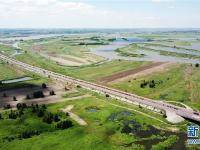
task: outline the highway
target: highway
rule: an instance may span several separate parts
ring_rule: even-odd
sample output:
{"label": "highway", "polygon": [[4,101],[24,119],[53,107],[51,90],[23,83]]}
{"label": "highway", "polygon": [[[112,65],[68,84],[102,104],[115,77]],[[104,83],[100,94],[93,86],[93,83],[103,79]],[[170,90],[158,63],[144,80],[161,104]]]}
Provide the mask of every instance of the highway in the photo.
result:
{"label": "highway", "polygon": [[1,59],[10,63],[10,64],[14,64],[26,70],[48,77],[53,78],[60,81],[73,83],[87,89],[100,93],[107,94],[120,100],[125,101],[131,103],[138,104],[150,107],[154,109],[162,110],[167,111],[172,111],[174,112],[181,117],[200,122],[200,112],[195,112],[195,114],[193,110],[191,110],[163,102],[150,99],[125,92],[111,88],[93,83],[86,81],[78,79],[73,78],[68,76],[57,73],[41,68],[24,63],[11,58],[0,54],[0,59]]}

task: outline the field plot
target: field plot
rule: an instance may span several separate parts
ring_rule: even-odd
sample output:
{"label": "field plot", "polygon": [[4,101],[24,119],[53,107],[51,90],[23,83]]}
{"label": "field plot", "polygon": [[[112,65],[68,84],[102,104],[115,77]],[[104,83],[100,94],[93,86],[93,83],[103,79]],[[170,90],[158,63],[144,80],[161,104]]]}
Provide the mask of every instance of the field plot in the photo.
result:
{"label": "field plot", "polygon": [[137,68],[121,72],[108,76],[100,78],[100,81],[107,82],[112,82],[117,80],[121,80],[125,78],[127,78],[132,75],[135,75],[148,74],[149,71],[151,73],[157,70],[156,68],[159,67],[164,66],[165,63],[157,62],[158,63],[153,63],[142,66],[140,66]]}
{"label": "field plot", "polygon": [[99,79],[104,76],[112,75],[116,73],[118,73],[122,71],[126,71],[132,69],[138,68],[145,65],[145,64],[149,64],[150,62],[131,61],[119,60],[114,60],[112,61],[106,62],[102,64],[98,65],[92,65],[87,67],[83,67],[72,69],[70,70],[73,75],[74,76],[83,79],[91,81],[100,81]]}
{"label": "field plot", "polygon": [[34,40],[26,42],[22,44],[21,45],[23,49],[34,52],[50,60],[54,61],[58,64],[61,65],[72,66],[76,66],[87,65],[100,62],[105,60],[105,59],[99,56],[89,53],[90,49],[96,46],[101,45],[108,44],[108,41],[101,39],[93,37],[86,37],[82,38],[78,37],[70,37],[72,38],[66,37],[61,37],[56,39],[54,38],[46,39],[43,41]]}

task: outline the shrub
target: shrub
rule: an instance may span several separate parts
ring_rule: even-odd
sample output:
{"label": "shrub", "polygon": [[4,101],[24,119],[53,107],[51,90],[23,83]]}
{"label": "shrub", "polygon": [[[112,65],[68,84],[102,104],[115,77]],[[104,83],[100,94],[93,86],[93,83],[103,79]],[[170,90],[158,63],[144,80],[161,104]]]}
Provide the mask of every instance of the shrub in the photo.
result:
{"label": "shrub", "polygon": [[55,113],[54,118],[54,122],[56,122],[60,121],[60,119],[57,113],[56,115]]}
{"label": "shrub", "polygon": [[33,97],[36,98],[43,98],[44,96],[43,91],[37,91],[33,93]]}
{"label": "shrub", "polygon": [[45,116],[43,118],[43,122],[45,122],[49,124],[51,124],[53,122],[54,116],[53,114],[49,112],[50,113],[45,114]]}
{"label": "shrub", "polygon": [[66,121],[62,121],[58,123],[57,122],[56,128],[62,129],[66,129],[72,127],[73,125],[71,121],[69,120],[64,120]]}
{"label": "shrub", "polygon": [[26,131],[22,132],[19,136],[19,138],[26,139],[26,138],[30,138],[35,135],[39,135],[40,133],[40,132],[36,130],[34,131]]}
{"label": "shrub", "polygon": [[43,103],[41,108],[44,110],[48,109],[47,108],[45,104],[44,105]]}
{"label": "shrub", "polygon": [[8,116],[10,120],[11,119],[16,119],[18,115],[18,113],[11,110]]}
{"label": "shrub", "polygon": [[124,127],[122,129],[121,133],[126,133],[127,134],[131,133],[132,130],[130,126],[129,128],[129,125],[124,125]]}
{"label": "shrub", "polygon": [[39,117],[43,117],[45,113],[44,114],[44,110],[40,109],[37,109],[36,107],[37,116]]}
{"label": "shrub", "polygon": [[5,107],[4,105],[4,109],[10,109],[11,107],[10,103],[9,105],[8,103]]}
{"label": "shrub", "polygon": [[22,109],[23,111],[23,109],[28,107],[27,106],[25,103],[18,103],[16,106],[18,110]]}
{"label": "shrub", "polygon": [[160,142],[157,144],[152,146],[152,150],[164,150],[169,149],[170,146],[177,142],[178,138],[176,135],[172,135],[168,137],[168,139],[162,142]]}

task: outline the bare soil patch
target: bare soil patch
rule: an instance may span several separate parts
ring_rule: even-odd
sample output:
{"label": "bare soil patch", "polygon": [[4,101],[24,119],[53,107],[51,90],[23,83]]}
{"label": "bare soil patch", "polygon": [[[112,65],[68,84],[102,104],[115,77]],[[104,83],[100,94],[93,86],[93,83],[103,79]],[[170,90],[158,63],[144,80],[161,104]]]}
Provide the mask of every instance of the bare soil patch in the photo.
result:
{"label": "bare soil patch", "polygon": [[69,105],[65,108],[60,110],[64,112],[64,113],[68,113],[70,117],[80,125],[84,126],[88,124],[81,118],[77,115],[71,112],[71,110],[72,110],[74,106],[73,105]]}
{"label": "bare soil patch", "polygon": [[[19,103],[34,104],[47,104],[60,102],[68,100],[73,100],[87,97],[90,95],[82,95],[74,97],[68,98],[63,99],[63,95],[76,91],[76,89],[72,89],[72,87],[68,86],[67,87],[71,89],[68,91],[67,91],[63,88],[66,86],[56,83],[53,84],[51,84],[47,88],[43,89],[42,87],[38,86],[33,86],[35,87],[30,86],[28,87],[14,88],[3,91],[0,91],[0,109],[9,104],[12,106],[10,107],[16,107],[16,104]],[[43,92],[45,96],[44,98],[33,98],[32,96],[33,92],[37,92],[35,91],[43,91]],[[53,92],[54,90],[56,95],[50,95],[49,92],[53,90]],[[31,98],[32,99],[26,99],[26,95],[28,94]],[[18,101],[13,101],[13,96],[15,96],[17,100]],[[7,96],[5,97],[3,96],[4,94],[5,92]]]}
{"label": "bare soil patch", "polygon": [[142,66],[138,68],[133,69],[121,72],[108,76],[100,78],[99,81],[104,82],[111,82],[120,80],[131,76],[132,78],[134,74],[136,76],[141,75],[145,75],[153,72],[156,71],[162,70],[162,69],[170,64],[171,63],[161,62],[154,62],[156,63],[152,63],[147,65]]}

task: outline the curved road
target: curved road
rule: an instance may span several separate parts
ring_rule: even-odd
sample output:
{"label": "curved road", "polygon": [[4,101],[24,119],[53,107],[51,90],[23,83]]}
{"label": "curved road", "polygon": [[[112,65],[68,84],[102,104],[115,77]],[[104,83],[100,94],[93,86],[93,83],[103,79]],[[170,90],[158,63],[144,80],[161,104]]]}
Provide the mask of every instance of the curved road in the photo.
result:
{"label": "curved road", "polygon": [[4,60],[12,64],[18,65],[19,66],[26,70],[31,71],[38,74],[49,77],[65,82],[70,82],[81,86],[84,88],[95,91],[99,93],[108,94],[111,96],[121,100],[124,101],[131,103],[143,105],[155,109],[167,111],[172,111],[176,113],[178,115],[185,118],[199,122],[200,122],[200,112],[195,112],[192,110],[187,110],[189,109],[179,107],[174,105],[159,101],[157,101],[139,96],[111,88],[82,80],[77,79],[64,75],[57,73],[44,69],[27,64],[16,60],[6,56],[0,54],[0,59]]}

